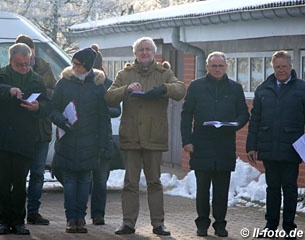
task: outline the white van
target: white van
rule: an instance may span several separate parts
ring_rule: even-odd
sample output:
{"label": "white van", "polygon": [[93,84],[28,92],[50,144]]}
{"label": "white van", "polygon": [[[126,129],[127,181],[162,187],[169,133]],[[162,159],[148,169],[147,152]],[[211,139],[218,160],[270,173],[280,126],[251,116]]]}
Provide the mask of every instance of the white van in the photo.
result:
{"label": "white van", "polygon": [[[13,13],[5,12],[0,12],[0,24],[1,28],[0,35],[0,67],[5,65],[9,62],[8,55],[8,50],[10,46],[14,44],[15,40],[18,35],[23,34],[30,36],[33,40],[35,45],[35,53],[39,56],[45,60],[50,63],[53,72],[55,77],[59,80],[61,71],[67,66],[71,65],[71,59],[59,46],[27,19],[19,15]],[[117,133],[116,128],[117,130],[118,126],[113,124],[113,127],[115,147],[114,159],[111,164],[110,168],[113,169],[123,168]],[[49,168],[52,162],[53,156],[54,151],[55,131],[53,131],[53,136],[52,140],[50,144],[48,156],[47,158],[46,167]],[[119,119],[113,119],[115,123]]]}
{"label": "white van", "polygon": [[17,36],[23,34],[30,36],[33,40],[35,45],[36,50],[36,54],[45,60],[50,63],[54,74],[57,79],[59,79],[60,74],[63,69],[71,64],[71,60],[69,56],[53,41],[45,34],[35,26],[35,25],[25,18],[19,15],[13,13],[5,12],[0,12],[0,24],[1,28],[0,35],[0,66],[5,66],[8,62],[8,48],[14,43]]}

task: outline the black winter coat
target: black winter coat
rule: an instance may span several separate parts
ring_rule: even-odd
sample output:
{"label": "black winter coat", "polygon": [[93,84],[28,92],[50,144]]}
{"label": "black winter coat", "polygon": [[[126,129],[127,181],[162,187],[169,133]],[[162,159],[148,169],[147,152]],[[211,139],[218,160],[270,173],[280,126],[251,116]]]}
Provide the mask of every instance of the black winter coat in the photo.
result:
{"label": "black winter coat", "polygon": [[[41,77],[32,70],[25,74],[16,73],[9,64],[0,70],[0,151],[14,152],[30,159],[33,157],[34,147],[35,140],[36,140],[39,133],[38,122],[39,117],[43,117],[42,104],[45,99],[46,101],[46,89]],[[24,98],[28,97],[33,93],[42,93],[38,100],[40,104],[40,108],[38,112],[31,112],[20,106],[21,102],[15,97],[11,97],[10,90],[13,87],[20,88],[24,94]]]}
{"label": "black winter coat", "polygon": [[99,167],[99,153],[108,151],[109,155],[113,154],[109,152],[113,149],[111,125],[108,108],[104,98],[105,89],[103,84],[97,84],[94,81],[95,74],[91,71],[84,81],[77,79],[71,67],[69,67],[64,70],[62,79],[60,79],[55,88],[52,98],[52,103],[59,112],[63,112],[68,103],[73,101],[75,105],[78,119],[70,131],[65,134],[62,138],[56,140],[55,145],[54,166],[67,170],[78,171],[84,171],[93,169]]}
{"label": "black winter coat", "polygon": [[253,102],[253,107],[251,111],[251,116],[249,124],[247,142],[246,148],[247,152],[253,150],[258,152],[258,160],[264,160],[281,161],[298,163],[302,160],[294,149],[292,145],[304,132],[305,116],[305,81],[298,79],[294,70],[291,71],[291,79],[283,88],[278,95],[276,91],[276,79],[273,73],[262,84],[258,86],[255,92],[255,96]]}
{"label": "black winter coat", "polygon": [[[243,90],[240,84],[230,79],[225,75],[222,80],[214,80],[209,74],[205,77],[192,81],[188,89],[181,115],[181,130],[183,146],[189,144],[193,144],[194,148],[194,152],[190,154],[190,167],[194,170],[221,171],[234,171],[236,159],[236,147],[235,143],[236,135],[236,131],[243,127],[248,122],[249,116],[248,109],[245,100]],[[203,126],[204,121],[235,121],[240,124],[236,127],[231,127],[223,126],[219,128],[212,126]]]}

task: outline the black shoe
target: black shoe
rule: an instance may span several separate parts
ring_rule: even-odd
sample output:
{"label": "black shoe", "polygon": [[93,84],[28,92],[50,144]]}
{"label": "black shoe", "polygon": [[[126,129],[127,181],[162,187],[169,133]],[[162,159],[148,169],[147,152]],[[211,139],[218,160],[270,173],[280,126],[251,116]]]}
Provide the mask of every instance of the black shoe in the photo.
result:
{"label": "black shoe", "polygon": [[207,229],[198,229],[197,232],[197,236],[203,236],[201,237],[206,236],[208,235],[208,233]]}
{"label": "black shoe", "polygon": [[49,225],[49,220],[44,218],[38,213],[34,213],[32,214],[28,214],[27,218],[27,222],[28,224],[41,225]]}
{"label": "black shoe", "polygon": [[100,218],[93,218],[92,223],[94,225],[105,225],[105,221],[103,217],[98,217]]}
{"label": "black shoe", "polygon": [[135,233],[135,229],[130,227],[126,225],[123,225],[115,231],[115,234],[122,235],[127,234],[131,234]]}
{"label": "black shoe", "polygon": [[66,227],[66,233],[77,233],[77,226],[76,221],[68,221]]}
{"label": "black shoe", "polygon": [[85,221],[81,220],[77,222],[77,232],[80,233],[87,233],[88,231],[86,227],[85,226]]}
{"label": "black shoe", "polygon": [[228,232],[225,228],[222,228],[215,230],[215,235],[219,236],[220,237],[228,237]]}
{"label": "black shoe", "polygon": [[168,231],[164,225],[161,225],[161,226],[154,228],[153,229],[153,233],[159,235],[167,236],[171,234],[170,231]]}
{"label": "black shoe", "polygon": [[0,224],[0,235],[8,234],[10,232],[8,224]]}
{"label": "black shoe", "polygon": [[30,233],[29,229],[27,228],[26,227],[24,224],[22,224],[18,225],[12,226],[12,233],[14,233],[20,235],[29,235]]}

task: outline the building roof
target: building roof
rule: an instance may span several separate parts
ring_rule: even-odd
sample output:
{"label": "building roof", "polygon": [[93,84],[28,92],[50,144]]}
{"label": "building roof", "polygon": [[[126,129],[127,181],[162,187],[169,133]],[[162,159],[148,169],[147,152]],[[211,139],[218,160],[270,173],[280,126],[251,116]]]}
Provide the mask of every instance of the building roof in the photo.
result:
{"label": "building roof", "polygon": [[188,26],[205,25],[236,21],[244,21],[256,19],[282,17],[288,16],[292,17],[301,15],[305,15],[305,0],[250,0],[246,1],[242,0],[209,0],[174,6],[161,9],[116,17],[93,21],[89,21],[84,23],[71,26],[65,34],[69,37],[75,37],[87,36],[108,35],[112,33],[138,31],[173,27]]}

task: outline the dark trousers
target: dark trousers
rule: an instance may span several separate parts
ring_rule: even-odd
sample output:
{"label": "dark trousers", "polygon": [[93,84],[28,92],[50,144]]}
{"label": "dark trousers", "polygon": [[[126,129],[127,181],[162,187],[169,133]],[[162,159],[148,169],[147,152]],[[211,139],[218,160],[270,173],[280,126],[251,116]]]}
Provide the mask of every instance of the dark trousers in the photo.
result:
{"label": "dark trousers", "polygon": [[278,227],[280,219],[280,215],[282,195],[281,189],[283,193],[283,228],[287,233],[297,227],[294,222],[296,210],[297,203],[298,191],[297,181],[299,169],[299,164],[295,163],[286,163],[270,161],[263,161],[265,170],[265,174],[267,186],[266,193],[267,193],[266,204],[266,213],[265,218],[267,222],[266,227],[274,230]]}
{"label": "dark trousers", "polygon": [[94,169],[92,172],[92,181],[91,202],[91,217],[92,219],[97,218],[104,218],[105,214],[106,201],[107,197],[107,181],[110,173],[109,168],[109,160],[105,159],[100,159],[100,165],[98,169]]}
{"label": "dark trousers", "polygon": [[195,222],[198,229],[206,229],[210,226],[211,221],[209,217],[210,213],[210,190],[211,182],[213,187],[212,200],[212,213],[215,220],[212,226],[216,229],[225,228],[226,224],[226,220],[225,219],[227,211],[228,194],[230,181],[231,173],[230,171],[197,171],[196,169],[195,173],[197,186],[196,201],[196,207],[198,216]]}
{"label": "dark trousers", "polygon": [[25,213],[26,191],[26,179],[29,169],[29,159],[15,153],[0,151],[0,216],[0,223],[8,224],[13,226],[15,225],[24,224]]}

